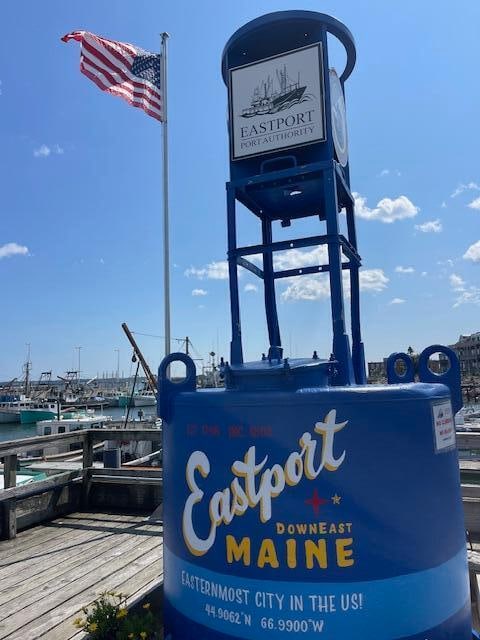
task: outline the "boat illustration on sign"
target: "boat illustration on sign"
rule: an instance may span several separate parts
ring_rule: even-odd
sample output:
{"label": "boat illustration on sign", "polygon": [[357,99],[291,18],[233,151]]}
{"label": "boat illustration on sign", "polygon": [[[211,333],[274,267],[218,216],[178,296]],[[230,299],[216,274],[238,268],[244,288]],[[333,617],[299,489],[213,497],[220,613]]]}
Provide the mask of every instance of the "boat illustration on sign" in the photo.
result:
{"label": "boat illustration on sign", "polygon": [[286,65],[281,69],[277,69],[276,73],[279,89],[274,92],[273,81],[270,75],[256,87],[255,87],[250,106],[242,110],[241,116],[247,118],[259,115],[272,114],[282,110],[287,109],[304,100],[310,99],[309,94],[305,95],[306,86],[301,86],[299,72],[296,82],[292,81],[287,74]]}

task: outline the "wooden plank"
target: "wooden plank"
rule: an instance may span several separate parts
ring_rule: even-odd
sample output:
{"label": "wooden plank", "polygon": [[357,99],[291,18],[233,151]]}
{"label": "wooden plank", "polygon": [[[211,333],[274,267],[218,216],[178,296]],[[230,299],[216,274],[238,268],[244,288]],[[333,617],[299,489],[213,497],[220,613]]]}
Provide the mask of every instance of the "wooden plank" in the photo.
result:
{"label": "wooden plank", "polygon": [[15,499],[19,500],[24,499],[50,491],[61,486],[65,486],[82,477],[83,471],[71,471],[60,474],[41,480],[37,481],[18,487],[13,487],[0,492],[0,501]]}
{"label": "wooden plank", "polygon": [[93,439],[87,435],[83,447],[83,468],[84,470],[82,488],[82,506],[85,510],[88,506],[89,496],[91,483],[91,479],[90,475],[84,471],[93,467],[94,457],[93,443]]}
{"label": "wooden plank", "polygon": [[88,429],[89,436],[95,441],[108,440],[135,441],[156,441],[160,442],[162,439],[162,432],[159,428],[143,429],[112,429],[107,428],[103,429]]}
{"label": "wooden plank", "polygon": [[461,487],[462,497],[469,497],[480,498],[480,485],[478,484],[462,483]]}
{"label": "wooden plank", "polygon": [[3,502],[2,507],[3,514],[2,537],[7,540],[15,539],[17,532],[16,499],[11,499]]}
{"label": "wooden plank", "polygon": [[0,457],[4,457],[9,455],[41,449],[50,444],[56,443],[69,444],[82,443],[85,437],[85,430],[69,433],[44,436],[37,436],[9,441],[0,442]]}
{"label": "wooden plank", "polygon": [[[117,549],[124,541],[130,539],[137,545],[137,540],[128,529],[124,530],[119,527],[118,533],[105,535],[94,539],[88,540],[85,545],[72,545],[69,549],[70,553],[60,552],[52,558],[49,568],[43,568],[33,576],[32,571],[27,562],[17,573],[0,581],[0,617],[3,612],[3,605],[23,594],[27,594],[33,589],[38,593],[39,587],[69,572],[81,564],[94,561],[102,554],[113,548]],[[139,526],[146,526],[147,523],[139,522]]]}
{"label": "wooden plank", "polygon": [[480,449],[480,432],[457,432],[456,436],[457,444],[457,448],[462,449]]}
{"label": "wooden plank", "polygon": [[[38,573],[44,573],[46,561],[51,563],[53,556],[57,564],[82,556],[88,545],[108,540],[117,533],[116,529],[128,528],[138,522],[138,516],[132,516],[128,522],[108,522],[108,531],[99,530],[94,520],[85,519],[83,526],[88,529],[77,528],[72,528],[61,525],[60,532],[61,540],[57,537],[39,542],[38,545],[32,546],[13,555],[9,558],[3,559],[0,568],[0,587],[3,589],[10,586],[20,584],[24,579],[33,580]],[[0,591],[0,598],[4,595]]]}
{"label": "wooden plank", "polygon": [[460,471],[464,471],[470,473],[476,473],[480,472],[480,461],[472,460],[460,460],[459,463]]}
{"label": "wooden plank", "polygon": [[8,489],[12,487],[16,487],[17,465],[18,456],[14,454],[4,457],[4,466],[3,470],[4,480],[4,489]]}
{"label": "wooden plank", "polygon": [[[150,568],[152,558],[151,553],[157,547],[161,546],[160,540],[154,537],[137,544],[127,558],[121,557],[101,566],[96,570],[76,580],[73,575],[68,585],[61,589],[57,589],[49,598],[43,598],[0,622],[0,638],[21,638],[25,640],[35,640],[65,619],[73,607],[77,611],[97,597],[99,593],[107,589],[115,589],[118,580],[122,583],[129,578],[133,578],[139,571]],[[152,570],[159,572],[159,565]],[[77,608],[77,602],[85,603]],[[89,596],[83,595],[85,591]]]}
{"label": "wooden plank", "polygon": [[[31,580],[28,590],[11,590],[9,599],[0,606],[0,622],[6,618],[24,609],[32,604],[48,598],[74,581],[78,581],[89,574],[98,574],[99,568],[120,556],[125,558],[132,549],[138,546],[137,532],[144,526],[144,531],[148,531],[149,525],[145,523],[140,525],[135,534],[129,531],[121,536],[122,527],[118,529],[119,533],[111,535],[105,547],[89,540],[89,548],[97,553],[87,561],[86,553],[82,553],[82,562],[56,575],[54,580],[50,579],[47,583],[42,583],[43,573]],[[54,556],[51,560],[58,564],[58,559]],[[43,585],[39,591],[39,584]]]}
{"label": "wooden plank", "polygon": [[[37,628],[38,636],[29,635],[30,631],[26,626],[21,630],[24,635],[19,635],[18,640],[32,640],[39,638],[44,638],[50,640],[68,640],[73,637],[86,638],[86,635],[72,635],[73,619],[79,615],[83,606],[88,606],[103,590],[113,590],[128,594],[127,606],[132,606],[139,601],[146,595],[163,584],[163,554],[159,551],[153,556],[140,558],[107,581],[98,584],[95,589],[81,594],[64,605],[63,612],[64,619],[56,626],[43,622],[42,626]],[[9,636],[7,640],[17,640],[14,636]],[[51,613],[56,617],[56,612]]]}
{"label": "wooden plank", "polygon": [[101,475],[93,474],[91,477],[91,482],[96,483],[119,484],[128,484],[133,485],[138,484],[143,486],[150,485],[163,485],[162,478],[139,476],[127,476]]}
{"label": "wooden plank", "polygon": [[89,470],[90,474],[101,475],[106,475],[124,477],[128,477],[143,476],[163,478],[163,469],[151,467],[129,468],[123,466],[119,469],[109,468],[96,468]]}
{"label": "wooden plank", "polygon": [[136,518],[142,518],[138,514],[127,514],[123,515],[93,512],[84,512],[80,514],[76,513],[70,514],[60,519],[22,531],[18,534],[15,540],[3,541],[0,545],[0,566],[2,560],[6,557],[11,557],[13,552],[21,547],[25,549],[34,544],[60,536],[66,535],[62,528],[63,524],[66,528],[69,522],[75,523],[79,520],[88,520],[93,523],[98,521],[103,523],[106,519],[109,523],[131,521],[132,515]]}
{"label": "wooden plank", "polygon": [[[70,557],[78,552],[80,553],[85,545],[92,539],[104,539],[110,534],[116,533],[117,524],[106,526],[100,526],[95,522],[86,521],[81,524],[77,523],[68,528],[62,527],[63,539],[62,543],[55,542],[56,553],[64,552],[64,558]],[[0,569],[0,587],[7,577],[18,575],[19,571],[25,566],[29,567],[31,577],[37,572],[41,572],[52,555],[52,551],[47,542],[31,548],[24,551],[19,550],[9,559],[4,560],[3,565]]]}

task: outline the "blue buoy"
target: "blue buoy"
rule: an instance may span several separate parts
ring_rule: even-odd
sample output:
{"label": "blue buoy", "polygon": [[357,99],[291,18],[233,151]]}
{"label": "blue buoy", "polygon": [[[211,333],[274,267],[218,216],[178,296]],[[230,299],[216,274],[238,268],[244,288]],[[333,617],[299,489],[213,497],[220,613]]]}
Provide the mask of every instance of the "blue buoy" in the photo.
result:
{"label": "blue buoy", "polygon": [[[347,27],[331,17],[314,12],[294,11],[266,15],[245,25],[227,42],[221,68],[229,92],[230,180],[227,184],[228,251],[232,325],[231,359],[221,367],[225,388],[197,390],[195,362],[181,352],[165,357],[159,368],[159,415],[164,419],[165,635],[171,640],[257,640],[262,637],[334,640],[472,640],[464,525],[453,415],[461,406],[459,368],[455,354],[439,344],[426,349],[416,365],[406,354],[392,354],[388,364],[388,386],[366,386],[364,350],[360,332],[359,285],[360,258],[356,240],[353,197],[350,188],[344,85],[355,64],[355,45]],[[330,358],[284,359],[275,298],[275,279],[326,272],[330,282],[333,338]],[[238,265],[263,279],[269,350],[259,361],[244,363],[237,277]],[[273,252],[326,244],[329,264],[275,272]],[[261,220],[262,238],[258,246],[237,247],[235,219],[238,201]],[[320,235],[273,242],[272,225],[294,226],[297,219],[315,215],[324,228]],[[339,38],[348,53],[345,69],[338,73],[328,67],[327,33]],[[351,342],[345,328],[342,271],[349,270]],[[428,368],[429,356],[439,350],[451,361],[449,370],[435,375]],[[169,380],[168,367],[179,360],[186,365],[186,378],[179,383]],[[348,236],[340,234],[338,216],[341,208],[346,210]],[[255,253],[264,256],[261,267],[247,258]]]}

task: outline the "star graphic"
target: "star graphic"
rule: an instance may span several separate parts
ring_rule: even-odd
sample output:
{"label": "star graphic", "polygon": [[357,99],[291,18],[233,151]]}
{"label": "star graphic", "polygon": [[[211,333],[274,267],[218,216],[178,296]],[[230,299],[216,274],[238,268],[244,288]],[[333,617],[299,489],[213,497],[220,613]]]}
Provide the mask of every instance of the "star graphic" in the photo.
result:
{"label": "star graphic", "polygon": [[311,505],[316,516],[319,514],[319,507],[325,504],[328,503],[328,500],[319,497],[318,493],[316,488],[315,487],[312,498],[305,500],[305,503]]}
{"label": "star graphic", "polygon": [[332,499],[333,504],[338,505],[339,505],[341,501],[341,497],[337,494],[333,495],[331,499]]}

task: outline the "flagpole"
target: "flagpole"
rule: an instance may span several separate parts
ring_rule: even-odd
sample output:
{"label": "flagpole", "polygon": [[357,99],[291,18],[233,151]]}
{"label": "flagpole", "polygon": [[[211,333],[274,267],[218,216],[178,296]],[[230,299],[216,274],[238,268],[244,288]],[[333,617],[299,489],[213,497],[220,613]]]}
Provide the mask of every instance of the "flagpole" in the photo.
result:
{"label": "flagpole", "polygon": [[163,239],[164,249],[163,253],[164,271],[164,321],[165,343],[165,356],[169,355],[171,351],[170,303],[170,268],[169,245],[169,202],[168,179],[168,125],[167,102],[167,42],[170,35],[164,31],[161,36],[162,70],[163,130]]}

